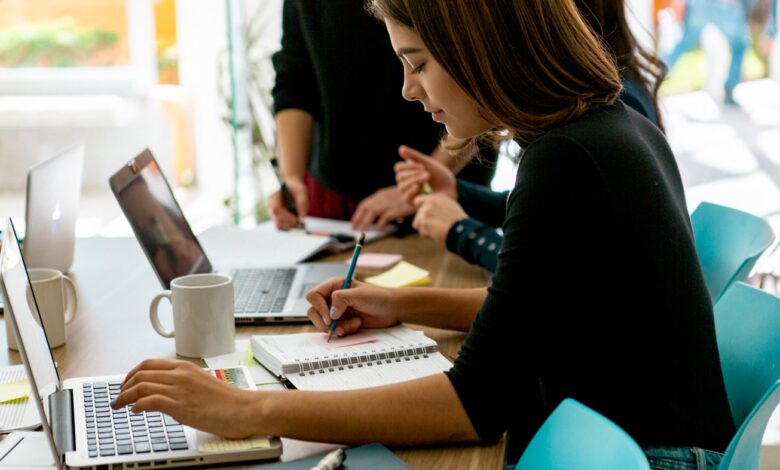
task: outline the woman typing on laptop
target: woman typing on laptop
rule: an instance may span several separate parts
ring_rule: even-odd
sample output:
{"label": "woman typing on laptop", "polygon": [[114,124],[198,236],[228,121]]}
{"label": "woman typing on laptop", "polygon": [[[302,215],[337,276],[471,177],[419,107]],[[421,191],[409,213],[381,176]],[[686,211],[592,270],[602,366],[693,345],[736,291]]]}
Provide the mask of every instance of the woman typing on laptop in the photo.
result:
{"label": "woman typing on laptop", "polygon": [[[328,332],[332,306],[339,336],[405,321],[469,332],[451,371],[397,384],[342,392],[283,391],[251,393],[224,386],[193,364],[168,360],[147,360],[129,372],[115,406],[135,403],[135,411],[159,410],[184,423],[228,437],[269,434],[308,440],[354,444],[377,441],[393,446],[449,442],[495,442],[507,430],[536,428],[563,398],[572,397],[605,415],[629,432],[652,458],[668,448],[708,448],[708,460],[716,463],[734,431],[719,364],[711,306],[697,261],[680,178],[671,152],[658,128],[616,100],[622,87],[616,66],[569,0],[429,0],[373,0],[373,8],[384,22],[404,69],[403,97],[420,103],[455,138],[477,138],[485,134],[517,140],[524,149],[515,188],[508,201],[504,241],[491,287],[487,290],[407,289],[386,290],[357,283],[341,291],[341,278],[325,282],[309,293],[311,320],[320,331]],[[558,265],[573,266],[565,294],[553,283]],[[581,227],[579,244],[570,244],[570,227]]]}

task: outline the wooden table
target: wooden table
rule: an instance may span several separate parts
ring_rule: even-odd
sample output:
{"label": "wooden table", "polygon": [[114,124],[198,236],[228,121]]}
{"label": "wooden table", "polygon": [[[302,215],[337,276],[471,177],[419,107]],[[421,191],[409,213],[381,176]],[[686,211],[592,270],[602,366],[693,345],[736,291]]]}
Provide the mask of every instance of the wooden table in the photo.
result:
{"label": "wooden table", "polygon": [[[67,344],[53,351],[62,379],[73,377],[124,373],[145,358],[154,357],[175,358],[174,340],[161,337],[151,327],[147,310],[151,299],[161,288],[150,266],[134,238],[87,238],[77,240],[75,263],[69,275],[77,285],[79,306],[76,316],[69,326]],[[367,245],[364,252],[403,253],[406,260],[429,271],[435,287],[477,287],[486,285],[487,279],[484,270],[468,264],[429,241],[415,236],[408,236],[402,239],[392,237]],[[453,446],[393,449],[396,454],[414,469],[465,469],[500,468],[503,463],[503,442],[492,446]],[[464,333],[422,327],[428,336],[437,341],[443,354],[453,360],[464,338]],[[311,325],[274,325],[270,326],[244,326],[237,328],[237,338],[247,338],[253,334],[292,333],[312,330]],[[19,364],[19,354],[0,346],[0,364]],[[294,446],[295,451],[285,452],[284,460],[303,457],[317,446]],[[318,261],[335,261],[347,259],[351,253],[341,253],[319,258]],[[5,333],[0,331],[0,342],[5,342]],[[301,455],[294,454],[304,449]]]}

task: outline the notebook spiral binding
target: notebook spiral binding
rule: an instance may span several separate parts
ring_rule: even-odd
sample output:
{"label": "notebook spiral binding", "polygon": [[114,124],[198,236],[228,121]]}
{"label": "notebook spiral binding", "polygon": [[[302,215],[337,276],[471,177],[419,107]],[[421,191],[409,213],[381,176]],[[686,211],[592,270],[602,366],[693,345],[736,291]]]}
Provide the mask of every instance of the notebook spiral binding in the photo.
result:
{"label": "notebook spiral binding", "polygon": [[427,358],[429,354],[439,351],[436,345],[412,345],[401,349],[391,348],[387,349],[383,348],[377,351],[346,353],[339,355],[315,357],[311,360],[306,358],[295,363],[283,366],[283,371],[285,375],[297,374],[301,376],[312,375],[319,373],[334,372],[338,370],[352,369],[358,367],[377,365],[384,363],[407,361],[414,359]]}

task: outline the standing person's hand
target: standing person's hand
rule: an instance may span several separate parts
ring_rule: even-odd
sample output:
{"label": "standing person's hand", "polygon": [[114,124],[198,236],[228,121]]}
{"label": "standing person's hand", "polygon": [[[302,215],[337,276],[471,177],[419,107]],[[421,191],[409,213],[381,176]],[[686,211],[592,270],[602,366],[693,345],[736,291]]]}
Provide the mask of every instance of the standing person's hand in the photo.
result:
{"label": "standing person's hand", "polygon": [[412,224],[412,226],[425,238],[431,239],[445,247],[448,233],[452,225],[460,220],[468,218],[468,216],[457,202],[441,194],[433,194],[431,195],[422,195],[415,197],[414,202],[417,212]]}
{"label": "standing person's hand", "polygon": [[406,146],[401,146],[398,153],[405,160],[395,164],[396,182],[404,200],[411,203],[416,196],[420,194],[423,183],[427,182],[434,193],[440,193],[454,200],[458,197],[455,177],[451,170],[442,163],[418,151]]}
{"label": "standing person's hand", "polygon": [[770,57],[772,46],[773,46],[774,38],[768,35],[763,35],[759,41],[759,50],[763,56],[766,58]]}
{"label": "standing person's hand", "polygon": [[270,196],[268,206],[276,227],[282,230],[287,230],[299,226],[300,221],[306,216],[308,208],[308,195],[306,187],[302,180],[290,180],[284,182],[294,202],[298,216],[289,211],[284,202],[281,191],[276,191]]}
{"label": "standing person's hand", "polygon": [[337,336],[341,336],[355,333],[361,328],[383,328],[392,326],[402,322],[398,316],[399,308],[394,302],[396,298],[390,289],[373,286],[353,280],[350,288],[342,289],[343,278],[335,277],[327,280],[317,286],[307,293],[306,298],[311,304],[308,315],[313,324],[319,331],[327,332],[332,321],[329,316],[330,308],[334,306],[334,319],[339,320],[335,332]]}
{"label": "standing person's hand", "polygon": [[379,231],[387,224],[397,219],[405,217],[414,213],[414,207],[410,204],[404,201],[401,196],[400,192],[396,186],[391,186],[379,190],[359,203],[351,220],[353,228],[357,231],[364,231],[369,224],[374,224]]}
{"label": "standing person's hand", "polygon": [[217,379],[200,367],[187,361],[164,359],[145,360],[128,373],[122,385],[121,392],[111,406],[116,409],[133,403],[132,412],[159,411],[172,417],[183,424],[227,438],[243,438],[256,434],[256,423],[248,422],[246,410],[257,404],[257,396],[253,392],[240,389]]}

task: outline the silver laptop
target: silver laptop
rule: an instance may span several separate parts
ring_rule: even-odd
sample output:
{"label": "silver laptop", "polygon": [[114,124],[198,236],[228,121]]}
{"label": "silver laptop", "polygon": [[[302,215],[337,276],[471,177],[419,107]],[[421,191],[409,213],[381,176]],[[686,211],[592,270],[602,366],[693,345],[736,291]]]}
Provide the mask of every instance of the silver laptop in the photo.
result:
{"label": "silver laptop", "polygon": [[108,405],[119,393],[122,375],[73,378],[61,382],[39,314],[13,225],[8,218],[6,235],[0,260],[0,268],[2,292],[7,301],[5,318],[14,323],[20,353],[26,368],[34,400],[40,414],[43,428],[57,468],[69,467],[146,468],[189,466],[217,463],[277,458],[282,452],[282,442],[276,437],[256,438],[242,450],[236,441],[229,441],[229,446],[216,436],[182,425],[170,417],[156,412],[132,413],[130,409],[112,410]]}
{"label": "silver laptop", "polygon": [[72,265],[75,245],[75,228],[80,197],[84,151],[83,145],[76,145],[33,167],[28,171],[26,194],[26,208],[25,215],[26,227],[23,251],[29,268],[49,268],[67,272]]}
{"label": "silver laptop", "polygon": [[[329,277],[346,275],[345,263],[306,263],[268,268],[237,269],[227,266],[213,267],[201,245],[194,234],[151,152],[147,149],[129,162],[110,178],[110,185],[140,244],[164,288],[169,289],[171,281],[177,277],[193,273],[222,272],[234,279],[235,300],[234,308],[236,323],[307,322],[308,303],[305,299],[306,292]],[[272,245],[260,249],[275,250]]]}

